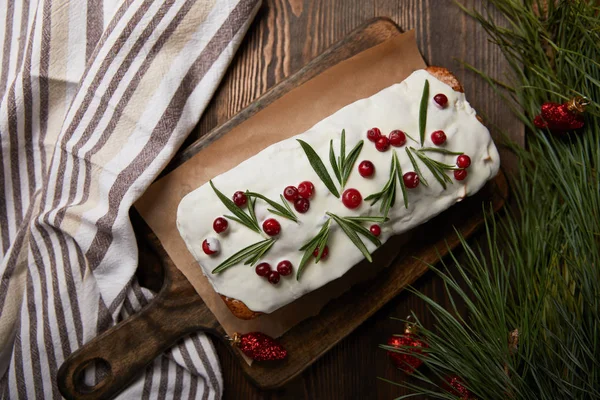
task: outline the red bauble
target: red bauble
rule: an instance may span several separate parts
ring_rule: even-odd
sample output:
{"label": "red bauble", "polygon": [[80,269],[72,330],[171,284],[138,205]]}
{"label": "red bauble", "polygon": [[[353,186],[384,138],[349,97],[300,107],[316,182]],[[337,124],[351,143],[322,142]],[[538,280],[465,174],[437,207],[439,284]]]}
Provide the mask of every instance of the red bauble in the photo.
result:
{"label": "red bauble", "polygon": [[281,226],[279,222],[273,218],[269,218],[263,222],[263,229],[266,234],[270,236],[275,236],[279,234],[281,230]]}
{"label": "red bauble", "polygon": [[366,160],[360,163],[358,167],[359,174],[363,177],[369,177],[373,175],[375,170],[374,164],[370,161]]}
{"label": "red bauble", "polygon": [[351,188],[344,191],[342,195],[342,201],[345,206],[350,209],[355,209],[360,206],[362,201],[362,197],[360,193],[357,189]]}
{"label": "red bauble", "polygon": [[[419,340],[417,336],[409,331],[397,336],[396,335],[389,337],[387,344],[394,347],[402,348],[404,352],[416,354],[422,354],[422,349],[428,347],[423,341]],[[409,374],[410,374],[424,362],[422,360],[409,354],[404,354],[388,350],[388,355],[393,364],[398,368]]]}
{"label": "red bauble", "polygon": [[311,198],[314,192],[314,185],[309,181],[302,181],[298,186],[298,195],[303,198],[307,199]]}
{"label": "red bauble", "polygon": [[546,129],[546,128],[555,133],[562,133],[570,130],[581,129],[584,125],[583,112],[586,106],[590,102],[580,97],[576,97],[570,101],[562,104],[551,102],[544,103],[541,107],[541,114],[534,118],[534,124],[537,128]]}
{"label": "red bauble", "polygon": [[455,376],[450,376],[445,378],[445,383],[443,386],[444,389],[452,394],[461,398],[461,400],[470,400],[475,398],[470,391],[466,388],[463,380],[459,377],[454,375]]}
{"label": "red bauble", "polygon": [[253,332],[241,335],[237,333],[233,335],[233,345],[238,347],[246,356],[256,361],[272,361],[285,359],[287,355],[287,350],[271,337],[261,332]]}

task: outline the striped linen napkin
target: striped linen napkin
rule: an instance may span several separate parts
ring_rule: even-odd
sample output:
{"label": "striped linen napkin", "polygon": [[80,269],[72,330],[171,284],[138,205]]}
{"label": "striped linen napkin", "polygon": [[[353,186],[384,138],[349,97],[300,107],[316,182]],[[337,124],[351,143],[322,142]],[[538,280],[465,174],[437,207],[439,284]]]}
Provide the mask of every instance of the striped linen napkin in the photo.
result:
{"label": "striped linen napkin", "polygon": [[[82,0],[0,0],[0,371],[0,397],[6,399],[61,398],[56,385],[56,373],[65,358],[83,344],[144,305],[153,295],[138,285],[134,277],[138,253],[128,211],[170,159],[197,122],[215,90],[260,5],[260,0]],[[142,398],[220,398],[223,388],[217,357],[211,342],[200,333],[183,340],[154,362],[120,397],[125,399]]]}

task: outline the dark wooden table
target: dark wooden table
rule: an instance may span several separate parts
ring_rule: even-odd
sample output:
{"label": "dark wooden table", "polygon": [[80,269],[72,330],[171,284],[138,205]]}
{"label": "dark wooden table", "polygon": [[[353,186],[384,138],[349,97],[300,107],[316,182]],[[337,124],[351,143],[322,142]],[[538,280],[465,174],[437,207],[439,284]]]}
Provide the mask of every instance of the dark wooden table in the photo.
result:
{"label": "dark wooden table", "polygon": [[[473,73],[464,68],[459,59],[502,79],[506,66],[502,56],[481,28],[450,0],[263,0],[263,4],[214,98],[195,131],[186,142],[185,146],[236,114],[268,89],[299,69],[309,61],[359,25],[376,16],[390,16],[403,30],[416,29],[419,47],[428,64],[444,66],[452,70],[462,82],[470,102],[486,120],[488,126],[493,127],[497,138],[502,130],[521,144],[524,140],[523,129],[492,89]],[[413,309],[427,325],[432,323],[424,305],[416,296],[405,292],[388,304],[295,380],[278,391],[260,391],[248,382],[234,358],[221,344],[217,344],[224,376],[224,399],[392,399],[406,393],[403,389],[376,379],[382,377],[397,381],[405,379],[404,375],[393,367],[378,345],[385,342],[390,335],[402,331],[403,325],[389,317],[405,317]],[[415,283],[415,288],[441,302],[446,303],[441,280],[429,272]],[[461,0],[468,7],[484,11],[481,0]],[[503,167],[510,170],[512,165],[510,156],[503,152]]]}

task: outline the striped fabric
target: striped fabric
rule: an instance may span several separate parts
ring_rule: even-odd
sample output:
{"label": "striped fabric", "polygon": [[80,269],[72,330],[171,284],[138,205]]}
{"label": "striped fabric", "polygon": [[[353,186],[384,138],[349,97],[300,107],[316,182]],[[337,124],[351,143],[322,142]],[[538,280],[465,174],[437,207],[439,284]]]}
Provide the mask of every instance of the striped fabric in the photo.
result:
{"label": "striped fabric", "polygon": [[[145,304],[153,295],[137,285],[134,275],[137,264],[136,242],[127,211],[163,168],[198,121],[259,6],[260,0],[0,0],[0,397],[6,399],[48,399],[61,397],[56,385],[56,373],[63,360],[80,346]],[[120,396],[125,399],[142,398],[220,398],[223,388],[216,352],[205,336],[198,333],[182,341],[158,359]],[[102,375],[97,371],[89,375],[90,383]]]}

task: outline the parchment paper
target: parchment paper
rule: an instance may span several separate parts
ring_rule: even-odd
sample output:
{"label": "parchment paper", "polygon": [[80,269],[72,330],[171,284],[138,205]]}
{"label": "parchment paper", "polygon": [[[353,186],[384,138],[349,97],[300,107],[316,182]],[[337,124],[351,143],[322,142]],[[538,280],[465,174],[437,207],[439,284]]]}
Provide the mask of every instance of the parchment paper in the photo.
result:
{"label": "parchment paper", "polygon": [[[204,276],[200,267],[188,250],[176,227],[176,211],[179,203],[185,195],[214,177],[227,171],[272,144],[305,131],[318,122],[346,105],[362,98],[368,97],[391,85],[402,81],[414,71],[426,67],[416,45],[414,30],[386,41],[330,68],[306,83],[292,90],[256,114],[204,148],[192,158],[151,186],[135,205],[141,215],[156,235],[175,264],[191,283],[228,334],[260,331],[277,338],[302,320],[316,314],[328,301],[340,295],[354,283],[366,278],[354,268],[343,277],[270,314],[248,321],[235,318]],[[364,269],[373,273],[376,269]]]}

